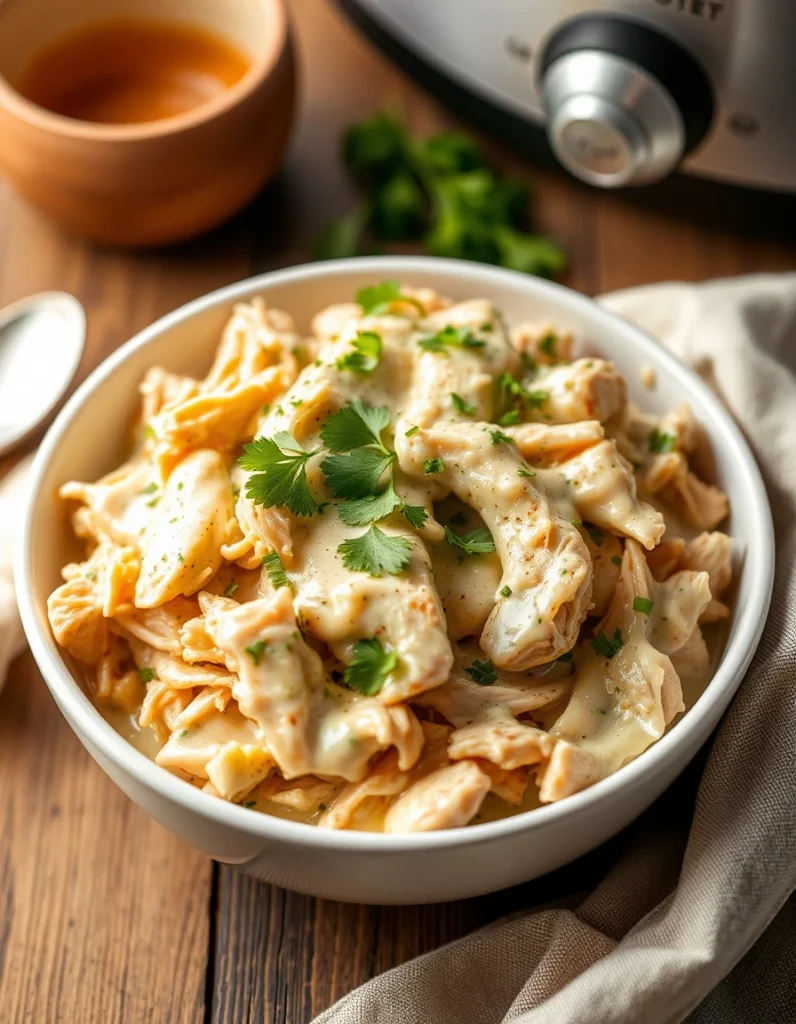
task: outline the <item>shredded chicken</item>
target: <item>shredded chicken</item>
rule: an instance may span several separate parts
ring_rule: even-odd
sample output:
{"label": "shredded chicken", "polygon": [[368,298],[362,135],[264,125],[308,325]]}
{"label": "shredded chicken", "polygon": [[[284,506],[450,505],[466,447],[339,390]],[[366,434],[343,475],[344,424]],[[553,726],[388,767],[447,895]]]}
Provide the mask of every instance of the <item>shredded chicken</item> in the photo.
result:
{"label": "shredded chicken", "polygon": [[327,828],[407,833],[460,827],[576,794],[643,753],[698,696],[709,680],[718,640],[710,624],[730,616],[732,543],[717,527],[728,513],[727,497],[712,481],[706,435],[685,403],[657,418],[628,403],[625,379],[608,359],[582,355],[579,338],[542,318],[510,328],[487,298],[454,302],[430,289],[387,282],[313,316],[310,337],[301,337],[291,316],[258,299],[235,307],[207,375],[195,379],[152,366],[140,383],[140,407],[128,460],[95,482],[68,481],[60,490],[83,554],[67,565],[47,604],[53,636],[86,674],[87,687],[107,717],[155,743],[157,764],[214,797]]}

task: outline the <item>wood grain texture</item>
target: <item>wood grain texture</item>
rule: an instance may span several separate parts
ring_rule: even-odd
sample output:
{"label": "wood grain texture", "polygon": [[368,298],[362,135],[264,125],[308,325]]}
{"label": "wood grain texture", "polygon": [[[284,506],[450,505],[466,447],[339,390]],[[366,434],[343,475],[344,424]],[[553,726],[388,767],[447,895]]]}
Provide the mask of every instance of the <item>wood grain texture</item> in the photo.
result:
{"label": "wood grain texture", "polygon": [[[84,752],[55,707],[28,653],[16,661],[0,705],[0,1022],[95,1024],[214,1021],[223,1024],[301,1024],[367,978],[509,912],[587,889],[607,869],[624,842],[622,835],[586,859],[533,883],[480,899],[433,907],[356,907],[311,899],[258,883],[210,863],[147,818],[121,794]],[[77,294],[88,310],[89,337],[80,377],[130,335],[172,307],[252,272],[307,260],[312,239],[327,220],[349,209],[356,196],[337,158],[341,128],[387,103],[400,103],[414,131],[426,132],[455,124],[438,105],[400,75],[346,24],[329,0],[293,0],[302,76],[301,113],[281,177],[229,225],[189,245],[160,252],[131,254],[95,249],[66,237],[0,186],[0,304],[42,289],[61,288]],[[561,239],[572,257],[567,283],[590,294],[670,278],[686,279],[796,267],[794,201],[714,189],[681,179],[645,193],[614,195],[590,191],[552,168],[525,163],[490,141],[487,149],[504,169],[535,184],[537,226]]]}

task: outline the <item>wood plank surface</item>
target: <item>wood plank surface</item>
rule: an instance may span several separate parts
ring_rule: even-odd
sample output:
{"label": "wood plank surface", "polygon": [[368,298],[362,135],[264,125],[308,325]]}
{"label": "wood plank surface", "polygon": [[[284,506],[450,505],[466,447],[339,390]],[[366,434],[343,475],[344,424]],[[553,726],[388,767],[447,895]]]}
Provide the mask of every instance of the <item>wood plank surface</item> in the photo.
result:
{"label": "wood plank surface", "polygon": [[[154,823],[120,793],[83,750],[55,707],[28,653],[15,662],[0,707],[0,1022],[92,1024],[211,1021],[226,1024],[301,1024],[362,981],[509,911],[561,897],[598,879],[622,842],[621,837],[583,861],[534,883],[481,899],[430,907],[356,907],[315,900],[257,883],[227,868],[216,867]],[[195,242],[161,252],[130,254],[93,248],[63,235],[0,185],[0,304],[48,287],[72,291],[87,307],[89,336],[81,377],[126,338],[159,315],[208,290],[256,271],[307,260],[312,239],[327,220],[349,208],[355,196],[337,157],[342,127],[388,102],[401,104],[413,129],[425,133],[456,122],[379,55],[347,23],[328,0],[294,0],[292,7],[301,63],[301,112],[281,178],[230,224]],[[486,144],[500,166],[534,182],[538,227],[563,241],[572,259],[566,283],[590,293],[672,278],[694,280],[719,275],[796,267],[793,199],[739,194],[679,179],[646,194],[604,194],[587,189],[551,167],[530,165],[493,143]]]}

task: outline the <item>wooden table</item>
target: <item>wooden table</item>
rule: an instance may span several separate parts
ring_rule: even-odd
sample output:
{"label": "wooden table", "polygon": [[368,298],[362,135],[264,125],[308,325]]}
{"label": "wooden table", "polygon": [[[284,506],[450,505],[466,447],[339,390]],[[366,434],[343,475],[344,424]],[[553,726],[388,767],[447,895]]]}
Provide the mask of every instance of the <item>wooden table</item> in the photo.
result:
{"label": "wooden table", "polygon": [[[518,907],[542,901],[600,875],[620,839],[579,865],[507,893],[443,906],[394,908],[358,907],[311,899],[258,883],[210,862],[162,829],[123,796],[83,750],[52,702],[29,653],[15,662],[0,707],[0,1021],[83,1024],[130,1022],[303,1022],[373,975]],[[337,155],[341,128],[388,101],[401,103],[415,131],[432,131],[452,119],[396,71],[353,31],[327,0],[293,0],[303,77],[301,112],[282,178],[230,225],[196,242],[170,251],[135,254],[98,250],[61,234],[3,187],[0,192],[0,304],[46,288],[76,293],[88,310],[89,334],[83,376],[120,343],[161,314],[207,291],[252,273],[307,260],[310,241],[325,221],[349,208],[354,197]],[[793,200],[738,194],[679,180],[640,197],[592,192],[552,168],[530,167],[492,145],[496,160],[517,175],[531,175],[536,185],[538,225],[561,239],[572,257],[568,283],[589,293],[675,277],[689,279],[795,267],[796,245],[786,237],[795,222]]]}

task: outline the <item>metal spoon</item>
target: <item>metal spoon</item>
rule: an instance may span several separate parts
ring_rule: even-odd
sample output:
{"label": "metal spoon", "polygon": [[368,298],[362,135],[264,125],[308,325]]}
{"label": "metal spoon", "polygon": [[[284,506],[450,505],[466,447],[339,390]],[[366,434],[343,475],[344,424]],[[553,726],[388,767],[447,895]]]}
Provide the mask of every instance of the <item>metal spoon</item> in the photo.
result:
{"label": "metal spoon", "polygon": [[22,441],[54,411],[71,383],[83,353],[86,330],[85,312],[79,301],[71,295],[61,292],[47,292],[31,296],[0,310],[0,456]]}

